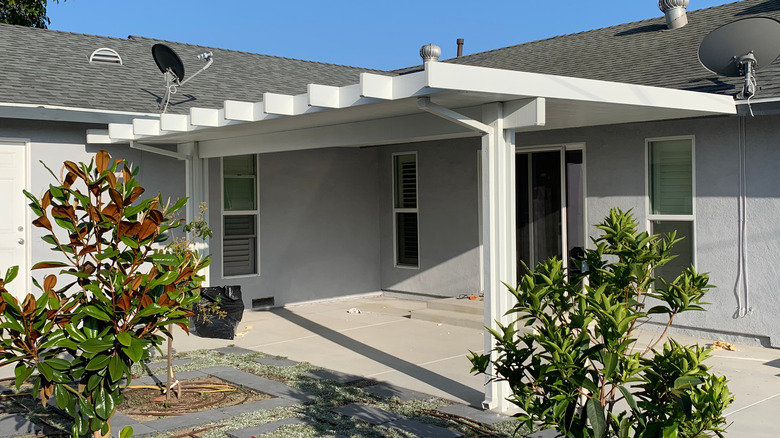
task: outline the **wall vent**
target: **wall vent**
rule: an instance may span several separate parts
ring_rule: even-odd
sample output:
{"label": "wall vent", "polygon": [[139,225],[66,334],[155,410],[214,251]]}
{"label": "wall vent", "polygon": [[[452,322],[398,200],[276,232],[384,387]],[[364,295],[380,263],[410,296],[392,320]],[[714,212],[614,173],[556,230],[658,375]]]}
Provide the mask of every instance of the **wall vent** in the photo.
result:
{"label": "wall vent", "polygon": [[252,309],[267,309],[273,307],[275,304],[275,300],[273,296],[269,297],[252,299]]}
{"label": "wall vent", "polygon": [[89,58],[89,63],[110,64],[123,65],[122,60],[119,54],[115,50],[108,48],[99,48],[92,53]]}

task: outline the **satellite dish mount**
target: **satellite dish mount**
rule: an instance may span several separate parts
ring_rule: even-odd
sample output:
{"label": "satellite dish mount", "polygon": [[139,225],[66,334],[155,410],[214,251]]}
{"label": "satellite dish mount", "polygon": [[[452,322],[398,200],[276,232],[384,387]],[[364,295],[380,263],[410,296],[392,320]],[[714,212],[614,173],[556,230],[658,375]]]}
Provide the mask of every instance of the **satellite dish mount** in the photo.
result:
{"label": "satellite dish mount", "polygon": [[759,66],[769,65],[780,56],[780,22],[771,18],[763,17],[753,17],[732,22],[718,28],[706,36],[700,45],[698,54],[701,64],[710,71],[718,75],[730,77],[744,77],[744,84],[742,90],[737,94],[736,99],[749,99],[755,95],[759,89],[756,82],[755,73]]}
{"label": "satellite dish mount", "polygon": [[152,46],[152,55],[158,67],[163,74],[166,84],[166,88],[164,96],[160,103],[160,112],[165,113],[169,104],[171,96],[177,92],[178,88],[182,86],[186,83],[205,70],[213,63],[213,56],[212,52],[206,52],[197,56],[197,60],[207,60],[207,64],[194,74],[185,80],[185,72],[183,63],[180,58],[173,49],[163,44],[158,43]]}

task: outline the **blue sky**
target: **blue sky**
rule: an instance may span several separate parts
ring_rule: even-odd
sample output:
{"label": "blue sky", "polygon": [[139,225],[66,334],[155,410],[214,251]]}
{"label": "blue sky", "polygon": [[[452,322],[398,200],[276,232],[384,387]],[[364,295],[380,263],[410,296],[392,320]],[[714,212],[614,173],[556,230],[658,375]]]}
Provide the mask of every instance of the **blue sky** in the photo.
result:
{"label": "blue sky", "polygon": [[[464,54],[473,53],[544,38],[662,16],[655,0],[520,0],[508,1],[486,0],[473,1],[453,0],[362,0],[299,1],[289,0],[68,0],[49,4],[50,29],[124,38],[134,35],[229,49],[378,69],[396,69],[420,63],[419,47],[432,42],[442,47],[442,59],[456,56],[456,38],[465,38]],[[691,0],[690,10],[728,3],[733,0]]]}

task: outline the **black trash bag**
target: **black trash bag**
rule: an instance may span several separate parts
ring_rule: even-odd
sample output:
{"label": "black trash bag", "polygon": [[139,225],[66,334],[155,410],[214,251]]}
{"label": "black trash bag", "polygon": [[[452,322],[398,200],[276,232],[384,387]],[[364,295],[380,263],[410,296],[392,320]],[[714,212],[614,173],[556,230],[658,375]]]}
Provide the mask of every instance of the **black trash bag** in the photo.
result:
{"label": "black trash bag", "polygon": [[190,333],[200,337],[220,339],[234,339],[237,327],[243,316],[244,306],[240,285],[220,287],[210,287],[202,288],[200,294],[200,302],[193,307],[194,314],[190,319]]}

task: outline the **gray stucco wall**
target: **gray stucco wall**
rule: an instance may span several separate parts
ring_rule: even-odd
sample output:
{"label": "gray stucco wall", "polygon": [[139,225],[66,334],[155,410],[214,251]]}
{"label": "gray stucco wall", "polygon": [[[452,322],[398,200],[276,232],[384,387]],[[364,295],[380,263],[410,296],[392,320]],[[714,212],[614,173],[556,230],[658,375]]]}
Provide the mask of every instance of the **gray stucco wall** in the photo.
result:
{"label": "gray stucco wall", "polygon": [[[65,160],[88,163],[97,151],[103,149],[108,151],[112,157],[124,159],[136,166],[140,166],[138,179],[146,191],[143,197],[150,197],[161,193],[164,199],[176,199],[185,196],[184,163],[178,160],[130,149],[128,145],[86,145],[86,129],[105,129],[105,125],[96,125],[62,122],[48,122],[13,119],[0,119],[0,138],[7,140],[29,141],[29,154],[28,171],[31,184],[28,190],[39,197],[54,180],[40,162],[45,163],[55,174],[59,174]],[[28,242],[31,265],[37,261],[50,260],[57,256],[50,250],[50,246],[40,239],[45,233],[26,222],[26,226],[32,231]],[[37,279],[52,271],[33,273]]]}
{"label": "gray stucco wall", "polygon": [[[711,337],[727,339],[732,335],[752,337],[776,346],[780,345],[780,324],[776,323],[780,310],[780,296],[777,292],[777,268],[780,264],[780,188],[777,170],[780,166],[780,151],[777,147],[780,135],[776,128],[780,120],[776,115],[746,119],[747,230],[748,292],[753,313],[741,318],[735,317],[738,307],[738,294],[745,294],[737,288],[738,258],[739,117],[727,117],[621,125],[532,133],[516,134],[517,146],[525,146],[585,141],[586,158],[588,223],[592,225],[602,219],[611,207],[632,208],[643,227],[647,225],[645,201],[645,139],[672,136],[695,136],[696,208],[695,230],[696,236],[696,265],[699,272],[709,272],[712,284],[718,286],[707,295],[706,300],[712,303],[705,312],[690,312],[675,319],[678,329],[692,331],[702,329],[713,332]],[[588,231],[593,237],[597,231],[591,226]]]}
{"label": "gray stucco wall", "polygon": [[261,154],[259,160],[260,276],[222,278],[221,238],[222,231],[220,181],[220,159],[209,160],[210,199],[209,222],[215,236],[211,241],[212,262],[210,283],[214,285],[241,284],[246,307],[251,308],[251,299],[273,296],[278,305],[379,291],[379,208],[377,188],[377,149],[332,148],[316,150]]}
{"label": "gray stucco wall", "polygon": [[[478,188],[478,151],[481,141],[477,138],[461,139],[398,145],[380,148],[379,162],[381,257],[381,282],[383,290],[442,296],[454,296],[480,292],[480,284]],[[419,269],[395,267],[393,219],[392,154],[405,152],[417,152],[419,229]]]}

